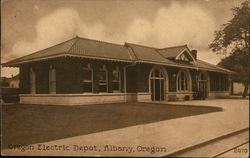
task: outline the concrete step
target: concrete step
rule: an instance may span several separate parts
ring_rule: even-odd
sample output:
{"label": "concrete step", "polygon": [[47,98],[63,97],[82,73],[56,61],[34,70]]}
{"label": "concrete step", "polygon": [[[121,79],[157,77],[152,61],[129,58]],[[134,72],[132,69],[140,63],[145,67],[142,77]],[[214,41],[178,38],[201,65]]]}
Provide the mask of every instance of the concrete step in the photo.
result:
{"label": "concrete step", "polygon": [[[201,143],[197,145],[181,150],[166,156],[169,157],[220,157],[232,150],[233,150],[238,147],[243,147],[242,151],[238,151],[238,156],[236,155],[235,154],[237,154],[237,150],[235,150],[235,153],[233,157],[242,157],[242,154],[247,155],[249,154],[249,149],[245,149],[245,144],[249,145],[249,128],[247,128],[229,134],[221,137],[219,137],[209,141]],[[248,154],[244,152],[248,150]]]}

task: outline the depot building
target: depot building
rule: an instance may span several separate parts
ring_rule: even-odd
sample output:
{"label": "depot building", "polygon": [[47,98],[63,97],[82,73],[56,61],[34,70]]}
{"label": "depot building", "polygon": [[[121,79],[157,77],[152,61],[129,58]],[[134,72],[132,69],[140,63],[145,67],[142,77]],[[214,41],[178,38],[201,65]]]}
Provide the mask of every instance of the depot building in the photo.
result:
{"label": "depot building", "polygon": [[173,101],[211,98],[218,97],[229,96],[230,78],[231,71],[205,62],[197,59],[197,50],[190,50],[187,45],[164,48],[157,48],[129,43],[121,45],[78,37],[69,40],[53,46],[25,56],[15,59],[2,65],[6,67],[20,67],[20,103],[29,104],[73,105],[125,102],[158,101]]}

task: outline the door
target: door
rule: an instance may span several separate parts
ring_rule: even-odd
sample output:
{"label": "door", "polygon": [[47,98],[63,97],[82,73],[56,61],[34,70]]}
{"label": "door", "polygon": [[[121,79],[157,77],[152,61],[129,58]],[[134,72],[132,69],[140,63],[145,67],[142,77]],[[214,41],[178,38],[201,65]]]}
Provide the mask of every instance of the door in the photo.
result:
{"label": "door", "polygon": [[160,79],[151,79],[151,97],[152,101],[159,101],[164,100],[164,80]]}
{"label": "door", "polygon": [[154,69],[150,75],[150,80],[151,96],[151,100],[154,101],[160,101],[165,99],[164,90],[165,92],[165,79],[163,73],[160,69]]}
{"label": "door", "polygon": [[199,81],[199,91],[201,95],[201,96],[203,99],[207,98],[207,82],[205,81]]}
{"label": "door", "polygon": [[198,87],[199,97],[200,99],[204,99],[207,98],[208,94],[207,95],[208,91],[208,77],[207,73],[203,72],[200,72],[198,80]]}
{"label": "door", "polygon": [[160,80],[159,79],[155,79],[155,87],[154,91],[155,95],[155,100],[159,100],[158,101],[162,99],[159,97],[161,97],[160,93],[161,95],[160,86]]}

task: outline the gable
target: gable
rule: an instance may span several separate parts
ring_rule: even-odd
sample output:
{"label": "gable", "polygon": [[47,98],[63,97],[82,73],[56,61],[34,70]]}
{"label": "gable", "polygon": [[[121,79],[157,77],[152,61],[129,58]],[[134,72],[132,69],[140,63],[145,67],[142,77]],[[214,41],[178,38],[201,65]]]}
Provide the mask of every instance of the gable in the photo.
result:
{"label": "gable", "polygon": [[174,58],[178,55],[184,50],[186,49],[186,45],[183,45],[179,46],[165,48],[159,49],[156,50],[164,57],[167,58]]}
{"label": "gable", "polygon": [[184,49],[183,51],[178,54],[175,58],[175,60],[179,61],[190,62],[195,61],[194,57],[192,55],[188,49]]}
{"label": "gable", "polygon": [[190,59],[191,58],[187,58],[189,57],[184,53],[183,53],[176,59],[179,60],[184,61],[188,61],[189,63]]}

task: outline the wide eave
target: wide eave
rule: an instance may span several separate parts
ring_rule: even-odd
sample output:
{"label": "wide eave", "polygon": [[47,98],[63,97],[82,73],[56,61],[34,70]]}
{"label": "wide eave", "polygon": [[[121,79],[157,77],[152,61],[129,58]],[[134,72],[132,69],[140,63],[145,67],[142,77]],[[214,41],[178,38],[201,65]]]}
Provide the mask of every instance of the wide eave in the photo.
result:
{"label": "wide eave", "polygon": [[213,71],[216,72],[227,73],[229,74],[234,72],[215,65],[210,64],[200,60],[197,60],[189,64],[174,62],[176,61],[170,59],[185,49],[190,49],[185,45],[174,47],[159,49],[151,47],[143,46],[130,43],[126,43],[123,45],[116,44],[100,41],[83,38],[77,37],[74,38],[59,44],[53,46],[19,58],[10,61],[1,65],[7,67],[20,67],[20,65],[27,63],[31,63],[39,61],[44,61],[52,59],[63,58],[70,58],[72,57],[77,58],[81,58],[97,60],[113,61],[117,62],[136,63],[143,63],[163,65],[175,67],[187,68],[199,70]]}

